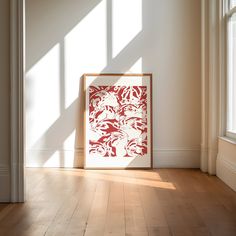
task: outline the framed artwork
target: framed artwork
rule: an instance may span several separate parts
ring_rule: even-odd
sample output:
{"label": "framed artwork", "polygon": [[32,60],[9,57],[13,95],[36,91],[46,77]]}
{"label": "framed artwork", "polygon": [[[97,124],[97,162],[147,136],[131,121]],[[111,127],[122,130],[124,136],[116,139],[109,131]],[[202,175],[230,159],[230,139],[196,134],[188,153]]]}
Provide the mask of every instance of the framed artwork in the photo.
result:
{"label": "framed artwork", "polygon": [[133,168],[152,168],[152,74],[84,74],[85,104],[85,168],[97,169],[110,168],[126,169]]}

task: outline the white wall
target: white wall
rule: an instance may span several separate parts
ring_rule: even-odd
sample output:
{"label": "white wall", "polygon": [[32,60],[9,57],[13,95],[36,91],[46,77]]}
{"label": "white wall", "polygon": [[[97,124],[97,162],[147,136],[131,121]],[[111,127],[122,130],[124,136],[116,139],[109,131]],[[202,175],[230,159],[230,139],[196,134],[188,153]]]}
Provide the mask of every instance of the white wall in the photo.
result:
{"label": "white wall", "polygon": [[10,60],[9,56],[10,52],[10,47],[9,42],[10,38],[10,26],[9,22],[10,18],[9,0],[0,0],[0,27],[1,31],[0,38],[0,91],[1,98],[0,101],[0,109],[1,113],[0,118],[0,175],[0,202],[9,201],[10,199]]}
{"label": "white wall", "polygon": [[26,89],[27,155],[26,166],[82,166],[83,128],[81,84],[80,76],[84,73],[93,72],[153,72],[153,120],[154,142],[154,163],[155,167],[171,166],[176,167],[198,167],[200,156],[200,35],[200,0],[117,0],[113,1],[99,0],[73,0],[69,1],[65,0],[26,0]]}

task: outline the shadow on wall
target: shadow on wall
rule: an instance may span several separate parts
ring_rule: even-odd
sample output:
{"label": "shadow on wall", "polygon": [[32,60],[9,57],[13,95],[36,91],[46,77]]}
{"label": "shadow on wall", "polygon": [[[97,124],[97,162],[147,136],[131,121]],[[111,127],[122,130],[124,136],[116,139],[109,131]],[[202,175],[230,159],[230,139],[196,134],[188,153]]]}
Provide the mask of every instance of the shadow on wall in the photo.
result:
{"label": "shadow on wall", "polygon": [[[83,137],[83,110],[82,105],[84,102],[82,87],[82,80],[77,77],[86,72],[126,72],[140,57],[139,45],[142,40],[142,6],[142,0],[132,1],[128,4],[123,1],[116,3],[117,12],[113,12],[116,18],[112,17],[112,1],[106,1],[82,1],[73,1],[71,5],[66,1],[57,2],[53,1],[27,1],[26,6],[27,21],[26,28],[26,42],[27,48],[26,53],[26,66],[27,70],[26,79],[26,85],[27,135],[27,162],[28,166],[77,166],[82,164],[77,162],[81,154],[82,157]],[[127,33],[122,36],[122,30],[118,27],[124,27],[125,22],[121,23],[122,11],[125,4],[130,11],[135,4],[138,10],[133,10],[135,14],[129,25],[134,27],[129,36],[131,40],[126,46],[127,37]],[[113,39],[114,46],[112,42],[112,18],[117,27],[117,32],[115,32],[122,42]],[[124,20],[127,24],[128,11]],[[72,160],[72,152],[76,153]],[[113,58],[114,53],[119,54]],[[119,21],[122,25],[117,25]],[[72,138],[68,139],[71,134]]]}
{"label": "shadow on wall", "polygon": [[[164,60],[181,67],[186,67],[176,62],[176,57],[172,59],[170,55],[179,54],[189,57],[189,50],[184,54],[182,49],[193,45],[187,45],[182,36],[182,28],[179,30],[167,23],[183,15],[178,3],[171,2],[173,12],[172,19],[166,22],[170,32],[173,31],[173,35],[166,35],[172,37],[178,35],[175,39],[177,44],[164,47],[162,41],[169,40],[159,35],[160,29],[163,23],[156,18],[158,14],[164,19],[165,12],[169,11],[170,3],[164,4],[169,1],[155,0],[148,1],[138,0],[70,0],[44,0],[40,1],[34,0],[26,0],[26,129],[26,147],[27,151],[26,166],[44,167],[77,167],[83,165],[83,144],[84,140],[83,129],[83,109],[84,99],[82,81],[79,77],[85,73],[130,73],[152,72],[155,78],[157,67],[162,71],[169,68],[162,60],[160,55],[166,54]],[[187,123],[181,119],[181,125],[169,124],[172,133],[176,127],[182,128]],[[183,89],[191,83],[192,90],[195,91],[196,85],[190,81],[184,81],[185,85]],[[181,0],[182,4],[188,8],[193,1]],[[154,130],[164,127],[160,119],[159,125],[154,123]],[[179,113],[183,114],[183,109],[188,109],[183,103],[183,107],[179,106]],[[192,24],[183,26],[192,33]],[[159,111],[154,107],[154,121]],[[198,109],[192,115],[194,120],[196,120]],[[172,72],[178,74],[177,67],[173,67]],[[193,73],[195,69],[190,67],[188,73]],[[187,130],[197,125],[193,122]],[[152,99],[156,100],[156,93],[154,92]],[[153,88],[155,90],[156,83],[154,79]],[[153,105],[158,108],[159,101]],[[180,89],[179,94],[184,92]],[[154,134],[154,144],[156,138]],[[158,77],[162,76],[161,72]]]}

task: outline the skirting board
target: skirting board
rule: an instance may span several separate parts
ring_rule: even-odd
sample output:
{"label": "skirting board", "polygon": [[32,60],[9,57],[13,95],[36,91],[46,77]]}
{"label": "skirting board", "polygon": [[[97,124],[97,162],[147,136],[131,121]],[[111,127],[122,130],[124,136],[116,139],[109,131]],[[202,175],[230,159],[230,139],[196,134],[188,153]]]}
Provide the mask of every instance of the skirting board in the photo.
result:
{"label": "skirting board", "polygon": [[66,167],[71,168],[75,167],[76,168],[83,167],[84,157],[84,153],[82,147],[81,149],[71,150],[49,150],[51,149],[43,150],[27,150],[26,155],[26,167]]}
{"label": "skirting board", "polygon": [[[72,151],[74,150],[59,150],[55,151],[49,150],[28,150],[27,153],[26,163],[26,167],[83,167],[84,159],[84,152],[82,148]],[[188,149],[174,150],[170,149],[160,150],[157,149],[153,151],[153,167],[156,168],[200,168],[200,149]]]}
{"label": "skirting board", "polygon": [[153,151],[153,156],[154,168],[199,168],[200,166],[200,149],[190,149],[172,150],[168,149],[162,150],[158,149]]}
{"label": "skirting board", "polygon": [[227,160],[221,155],[219,154],[217,158],[216,166],[217,176],[230,187],[235,191],[236,191],[236,164],[232,163]]}
{"label": "skirting board", "polygon": [[5,166],[0,166],[0,187],[1,185],[0,190],[0,202],[10,202],[10,172],[9,167]]}

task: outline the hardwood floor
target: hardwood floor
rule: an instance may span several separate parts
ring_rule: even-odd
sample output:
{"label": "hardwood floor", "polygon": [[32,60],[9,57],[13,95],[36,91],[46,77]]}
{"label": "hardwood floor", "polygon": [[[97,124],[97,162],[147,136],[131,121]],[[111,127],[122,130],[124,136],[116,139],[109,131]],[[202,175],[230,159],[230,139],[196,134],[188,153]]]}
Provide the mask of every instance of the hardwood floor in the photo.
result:
{"label": "hardwood floor", "polygon": [[50,236],[73,235],[98,236],[103,235],[126,236],[141,236],[145,235],[156,236],[180,235],[215,236],[236,236],[236,194],[215,176],[209,176],[197,170],[177,169],[162,169],[150,171],[144,170],[93,170],[71,169],[27,169],[27,202],[23,204],[0,204],[0,236],[32,236],[45,235]]}

